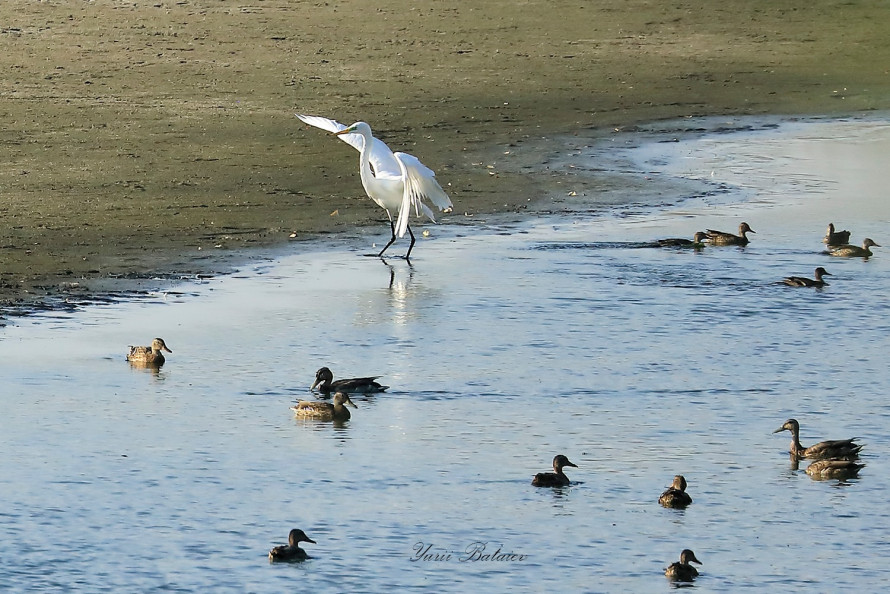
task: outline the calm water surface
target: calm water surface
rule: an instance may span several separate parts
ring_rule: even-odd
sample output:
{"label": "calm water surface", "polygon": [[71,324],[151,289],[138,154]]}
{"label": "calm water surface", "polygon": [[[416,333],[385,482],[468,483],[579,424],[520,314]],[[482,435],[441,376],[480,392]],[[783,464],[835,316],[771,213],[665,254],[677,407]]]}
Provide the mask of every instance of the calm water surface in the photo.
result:
{"label": "calm water surface", "polygon": [[[688,547],[704,562],[696,588],[704,591],[873,589],[890,578],[890,508],[887,504],[890,433],[886,355],[890,330],[890,246],[867,261],[835,259],[820,253],[827,222],[890,245],[885,156],[890,152],[890,126],[881,121],[792,123],[756,132],[699,136],[673,143],[650,143],[624,155],[653,176],[653,193],[662,175],[699,181],[706,190],[643,213],[609,212],[540,220],[525,227],[438,227],[416,247],[414,264],[360,257],[368,247],[324,246],[247,267],[234,276],[185,285],[143,300],[25,319],[2,329],[0,347],[3,412],[0,422],[0,585],[4,590],[159,591],[492,591],[591,591],[670,591],[662,569]],[[288,406],[302,398],[321,365],[330,365],[336,377],[379,374],[391,388],[385,395],[357,398],[352,420],[341,426],[295,420]],[[858,480],[815,482],[788,462],[789,433],[770,433],[792,415],[801,421],[804,444],[828,438],[863,437],[866,466]],[[748,247],[687,250],[636,248],[633,243],[710,228],[734,230],[743,219],[757,231]],[[131,368],[122,358],[127,345],[158,335],[174,350],[160,373]],[[314,558],[301,564],[269,565],[265,554],[298,526],[318,543],[304,545]],[[574,485],[560,490],[532,488],[528,482],[562,452],[580,467],[568,470]],[[676,473],[685,474],[694,503],[685,511],[663,510],[655,500]],[[817,265],[829,269],[831,285],[819,291],[777,285],[784,275],[811,275]],[[515,553],[513,560],[465,559],[475,542],[487,553]],[[418,549],[436,557],[415,560]]]}

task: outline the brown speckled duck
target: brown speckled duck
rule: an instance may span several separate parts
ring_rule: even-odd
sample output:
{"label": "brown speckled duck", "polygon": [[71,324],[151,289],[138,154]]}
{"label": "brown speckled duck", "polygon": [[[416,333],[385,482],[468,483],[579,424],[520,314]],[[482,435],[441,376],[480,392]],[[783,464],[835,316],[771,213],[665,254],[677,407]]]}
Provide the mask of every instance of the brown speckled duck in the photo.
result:
{"label": "brown speckled duck", "polygon": [[708,241],[713,245],[739,245],[744,246],[750,242],[745,233],[756,233],[745,221],[739,224],[739,235],[708,229],[706,233]]}
{"label": "brown speckled duck", "polygon": [[829,255],[841,257],[860,257],[867,258],[873,255],[869,247],[882,247],[869,238],[865,238],[861,247],[847,244],[835,247],[829,247]]}
{"label": "brown speckled duck", "polygon": [[693,551],[689,549],[685,549],[680,553],[680,562],[675,562],[665,569],[665,575],[673,581],[691,582],[699,575],[697,569],[690,564],[692,562],[700,565],[702,564],[696,557]]}
{"label": "brown speckled duck", "polygon": [[827,276],[831,275],[822,267],[816,268],[814,274],[816,279],[811,279],[804,277],[790,276],[792,277],[787,277],[782,281],[786,285],[796,287],[821,287],[829,285],[823,280],[823,276]]}
{"label": "brown speckled duck", "polygon": [[291,407],[296,417],[309,418],[326,421],[344,421],[350,419],[351,415],[346,405],[357,408],[348,395],[338,391],[333,398],[333,403],[321,401],[300,401],[296,405]]}
{"label": "brown speckled duck", "polygon": [[323,394],[327,394],[339,392],[348,393],[373,393],[382,392],[390,387],[382,385],[375,381],[379,376],[375,376],[359,378],[341,379],[333,382],[333,374],[328,367],[322,367],[317,371],[315,380],[310,387],[310,391],[316,388]]}
{"label": "brown speckled duck", "polygon": [[814,460],[833,459],[855,459],[864,445],[854,443],[858,438],[854,438],[843,440],[829,440],[820,442],[808,447],[802,446],[799,439],[799,422],[795,419],[789,419],[779,428],[773,432],[776,433],[787,430],[792,433],[792,441],[790,447],[791,454],[800,458],[805,458]]}
{"label": "brown speckled duck", "polygon": [[685,491],[687,484],[684,476],[676,474],[670,487],[661,494],[658,501],[661,505],[668,508],[683,509],[692,503],[692,498]]}
{"label": "brown speckled duck", "polygon": [[551,487],[568,486],[570,482],[569,478],[563,472],[564,466],[578,467],[574,463],[570,462],[566,456],[561,454],[554,457],[553,462],[554,473],[547,472],[539,473],[534,476],[532,482],[532,486],[545,487]]}
{"label": "brown speckled duck", "polygon": [[302,529],[292,529],[289,534],[288,540],[288,544],[277,546],[270,550],[269,555],[270,562],[286,562],[301,561],[310,558],[306,551],[299,547],[299,542],[306,542],[316,544],[316,542],[308,537]]}
{"label": "brown speckled duck", "polygon": [[699,249],[705,246],[704,240],[707,238],[707,233],[699,231],[695,233],[692,240],[683,238],[671,238],[659,239],[655,242],[661,247],[689,247]]}
{"label": "brown speckled duck", "polygon": [[163,339],[154,337],[151,346],[129,346],[129,352],[127,356],[127,361],[146,365],[161,366],[166,361],[162,351],[173,353],[166,345]]}
{"label": "brown speckled duck", "polygon": [[826,234],[822,241],[829,246],[837,246],[844,245],[849,243],[851,233],[847,230],[841,231],[835,231],[834,223],[829,223]]}
{"label": "brown speckled duck", "polygon": [[821,460],[815,461],[808,466],[805,472],[815,480],[846,479],[855,477],[859,471],[865,464],[855,462],[851,460],[840,460],[832,459],[830,460]]}

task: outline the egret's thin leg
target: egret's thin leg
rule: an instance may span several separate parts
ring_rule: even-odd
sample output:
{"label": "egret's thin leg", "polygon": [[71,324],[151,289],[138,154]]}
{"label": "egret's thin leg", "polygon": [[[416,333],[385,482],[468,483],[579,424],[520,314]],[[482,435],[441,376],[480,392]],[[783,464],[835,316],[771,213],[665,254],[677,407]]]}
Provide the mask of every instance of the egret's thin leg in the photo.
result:
{"label": "egret's thin leg", "polygon": [[[392,235],[390,240],[382,250],[378,253],[378,257],[382,257],[383,253],[393,244],[396,239],[395,227],[394,226],[394,221],[390,219],[391,229]],[[411,238],[413,239],[413,234]],[[412,244],[413,246],[413,240]],[[410,248],[409,251],[410,253]]]}
{"label": "egret's thin leg", "polygon": [[407,230],[410,235],[411,239],[410,245],[405,257],[406,261],[409,260],[411,251],[413,248],[416,240],[414,235],[409,225],[408,224],[407,229]]}

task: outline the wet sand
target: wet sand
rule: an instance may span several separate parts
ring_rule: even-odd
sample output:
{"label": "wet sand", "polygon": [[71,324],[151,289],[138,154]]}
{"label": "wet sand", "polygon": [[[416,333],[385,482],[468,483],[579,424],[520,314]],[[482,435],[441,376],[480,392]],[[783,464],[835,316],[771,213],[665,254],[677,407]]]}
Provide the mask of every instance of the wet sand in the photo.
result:
{"label": "wet sand", "polygon": [[393,148],[413,153],[435,170],[455,203],[455,212],[440,219],[455,225],[482,213],[523,213],[574,206],[551,200],[568,171],[547,171],[548,151],[560,152],[560,137],[578,135],[584,143],[651,121],[715,114],[838,114],[890,108],[890,48],[882,6],[758,1],[744,4],[706,1],[666,5],[647,2],[465,2],[456,7],[422,6],[386,0],[374,4],[261,1],[248,5],[211,1],[131,3],[34,2],[15,0],[0,4],[3,130],[0,201],[0,303],[32,306],[52,297],[139,288],[146,279],[218,272],[240,258],[331,233],[351,234],[368,225],[386,239],[385,215],[363,195],[353,149],[294,119],[294,111],[332,117],[346,123],[363,118]]}

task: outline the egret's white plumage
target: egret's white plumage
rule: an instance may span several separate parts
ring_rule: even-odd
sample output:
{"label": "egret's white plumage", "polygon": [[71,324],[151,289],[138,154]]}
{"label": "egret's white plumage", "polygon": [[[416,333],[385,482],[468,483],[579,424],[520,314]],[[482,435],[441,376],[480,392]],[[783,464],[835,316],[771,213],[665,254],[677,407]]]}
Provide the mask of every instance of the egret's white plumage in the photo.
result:
{"label": "egret's white plumage", "polygon": [[[337,121],[321,117],[297,114],[298,118],[305,123],[333,133],[360,152],[360,177],[367,195],[386,211],[391,225],[392,238],[377,256],[381,256],[397,237],[402,238],[407,230],[411,238],[411,243],[405,258],[409,257],[415,242],[415,237],[409,226],[409,218],[412,207],[416,216],[425,215],[435,223],[434,213],[422,200],[428,200],[443,212],[450,212],[453,206],[450,199],[435,179],[435,173],[410,154],[399,152],[393,153],[386,144],[373,136],[370,126],[364,122],[357,122],[347,127]],[[395,220],[392,213],[397,213]]]}

